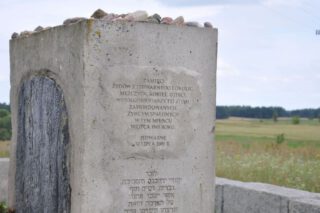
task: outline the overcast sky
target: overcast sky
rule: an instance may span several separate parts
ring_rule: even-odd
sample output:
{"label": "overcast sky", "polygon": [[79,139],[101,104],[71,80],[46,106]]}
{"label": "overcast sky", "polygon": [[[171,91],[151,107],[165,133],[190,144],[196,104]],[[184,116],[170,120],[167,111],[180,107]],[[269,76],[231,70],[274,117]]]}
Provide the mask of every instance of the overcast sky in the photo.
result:
{"label": "overcast sky", "polygon": [[283,106],[287,109],[310,108],[320,107],[320,35],[316,36],[315,30],[320,28],[320,0],[314,0],[119,0],[115,1],[99,0],[0,0],[0,18],[1,22],[0,35],[0,102],[9,103],[10,78],[9,63],[9,47],[8,42],[12,32],[19,32],[25,30],[32,30],[39,25],[46,26],[53,26],[61,24],[65,18],[80,16],[89,17],[99,7],[107,12],[120,13],[125,13],[137,10],[146,10],[149,14],[158,13],[163,16],[175,16],[183,15],[186,20],[192,20],[202,22],[209,21],[219,29],[218,78],[217,105]]}

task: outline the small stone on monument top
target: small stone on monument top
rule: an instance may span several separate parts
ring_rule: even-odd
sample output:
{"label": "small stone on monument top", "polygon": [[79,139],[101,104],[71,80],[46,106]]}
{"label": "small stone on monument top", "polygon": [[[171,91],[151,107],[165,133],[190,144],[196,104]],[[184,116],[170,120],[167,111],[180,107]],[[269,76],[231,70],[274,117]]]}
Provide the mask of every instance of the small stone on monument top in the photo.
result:
{"label": "small stone on monument top", "polygon": [[200,27],[200,24],[197,22],[186,22],[186,24],[185,22],[186,26],[195,27]]}
{"label": "small stone on monument top", "polygon": [[155,13],[155,14],[151,16],[158,20],[159,24],[161,21],[161,16],[159,14]]}
{"label": "small stone on monument top", "polygon": [[15,39],[19,37],[19,34],[15,32],[11,35],[11,39]]}
{"label": "small stone on monument top", "polygon": [[130,13],[124,17],[125,20],[130,21],[135,21],[139,22],[146,21],[148,17],[148,15],[146,11],[136,11],[132,13]]}
{"label": "small stone on monument top", "polygon": [[41,26],[39,26],[33,30],[36,32],[38,32],[43,30],[45,29]]}
{"label": "small stone on monument top", "polygon": [[100,19],[106,16],[108,14],[106,12],[101,9],[97,9],[91,16],[91,17],[96,19]]}
{"label": "small stone on monument top", "polygon": [[33,32],[34,31],[24,31],[20,33],[20,37],[26,37],[30,36]]}
{"label": "small stone on monument top", "polygon": [[[91,16],[91,19],[102,19],[109,22],[114,21],[120,21],[145,22],[159,24],[175,25],[179,26],[202,27],[198,22],[185,22],[184,17],[180,16],[173,20],[171,17],[162,17],[156,13],[152,16],[148,16],[148,12],[140,10],[130,13],[125,14],[121,14],[107,13],[101,9],[97,9]],[[12,34],[11,38],[14,39],[21,37],[27,37],[33,33],[38,32],[52,28],[50,27],[43,28],[42,26],[38,26],[34,31],[24,31],[17,35],[16,34]],[[73,18],[69,18],[64,21],[63,24],[64,25],[74,24],[88,19],[84,17],[75,17]],[[210,22],[205,22],[204,25],[205,28],[214,28]]]}
{"label": "small stone on monument top", "polygon": [[159,24],[160,23],[157,19],[152,16],[149,16],[146,21],[146,22],[150,23],[154,23]]}
{"label": "small stone on monument top", "polygon": [[86,18],[82,17],[73,17],[75,18],[70,18],[65,20],[63,23],[63,25],[67,25],[77,23],[81,21],[86,20]]}
{"label": "small stone on monument top", "polygon": [[184,17],[182,16],[181,16],[177,17],[177,18],[173,20],[173,24],[181,26],[184,25]]}
{"label": "small stone on monument top", "polygon": [[204,27],[209,28],[213,28],[213,25],[209,22],[205,22],[204,25]]}
{"label": "small stone on monument top", "polygon": [[161,21],[161,24],[172,24],[173,20],[171,17],[163,17]]}

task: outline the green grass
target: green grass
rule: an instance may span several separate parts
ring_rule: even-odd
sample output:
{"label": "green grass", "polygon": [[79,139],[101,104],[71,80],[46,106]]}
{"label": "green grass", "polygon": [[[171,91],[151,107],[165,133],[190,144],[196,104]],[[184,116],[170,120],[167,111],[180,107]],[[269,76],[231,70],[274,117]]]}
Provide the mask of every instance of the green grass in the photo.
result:
{"label": "green grass", "polygon": [[8,211],[7,205],[3,202],[0,202],[0,213],[7,213]]}
{"label": "green grass", "polygon": [[9,157],[9,153],[10,145],[9,141],[0,141],[0,158],[2,158]]}
{"label": "green grass", "polygon": [[[320,124],[318,120],[301,119],[300,125],[293,125],[290,119],[281,119],[275,123],[271,120],[244,119],[234,118],[225,120],[217,120],[216,131],[216,147],[217,151],[216,162],[216,170],[217,176],[244,181],[249,181],[262,182],[316,192],[320,192]],[[284,141],[277,142],[277,136],[284,134]]]}

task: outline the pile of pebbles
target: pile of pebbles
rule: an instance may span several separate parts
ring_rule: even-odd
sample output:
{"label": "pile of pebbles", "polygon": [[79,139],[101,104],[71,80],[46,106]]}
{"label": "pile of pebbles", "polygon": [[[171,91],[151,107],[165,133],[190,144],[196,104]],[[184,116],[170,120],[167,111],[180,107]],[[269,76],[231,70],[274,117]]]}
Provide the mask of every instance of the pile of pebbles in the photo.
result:
{"label": "pile of pebbles", "polygon": [[[99,9],[94,12],[89,20],[93,20],[97,19],[112,22],[120,21],[133,22],[145,22],[150,23],[161,24],[181,26],[198,27],[202,27],[198,22],[185,22],[184,17],[180,16],[174,19],[170,17],[162,17],[158,14],[156,14],[149,16],[147,12],[139,10],[132,13],[125,14],[121,14],[107,13],[100,9]],[[50,27],[42,28],[44,27],[39,26],[33,30],[35,31],[24,31],[19,34],[15,32],[12,34],[11,38],[14,39],[21,37],[27,37],[34,33],[35,33],[52,28]],[[63,25],[68,25],[77,23],[84,20],[88,20],[88,18],[82,17],[75,17],[67,19],[63,22]],[[209,22],[205,22],[203,27],[207,28],[213,28],[212,24]]]}

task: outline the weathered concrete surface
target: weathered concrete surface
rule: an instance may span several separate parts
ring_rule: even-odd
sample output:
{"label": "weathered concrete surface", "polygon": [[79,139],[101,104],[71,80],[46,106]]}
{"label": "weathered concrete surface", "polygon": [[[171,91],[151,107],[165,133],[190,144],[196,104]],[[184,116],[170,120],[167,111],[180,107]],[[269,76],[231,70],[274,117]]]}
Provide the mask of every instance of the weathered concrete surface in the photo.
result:
{"label": "weathered concrete surface", "polygon": [[7,201],[8,187],[8,181],[9,163],[9,159],[7,158],[0,158],[0,202],[5,201]]}
{"label": "weathered concrete surface", "polygon": [[63,94],[59,86],[51,79],[42,74],[40,74],[29,79],[27,79],[22,83],[19,96],[18,135],[16,157],[16,174],[15,179],[16,201],[16,213],[33,213],[37,212],[56,213],[58,212],[65,213],[70,213],[70,193],[69,174],[70,166],[67,160],[69,149],[68,117]]}
{"label": "weathered concrete surface", "polygon": [[[119,212],[128,213],[139,212],[212,213],[214,209],[214,150],[215,80],[217,41],[217,29],[182,27],[144,23],[127,23],[123,22],[111,23],[89,20],[68,26],[57,27],[28,37],[11,41],[11,99],[13,115],[13,134],[12,153],[16,152],[17,130],[17,97],[21,81],[44,70],[50,70],[46,75],[57,82],[66,98],[66,105],[68,110],[71,150],[70,161],[71,165],[70,182],[72,190],[71,201],[71,212]],[[16,156],[12,156],[10,175],[9,205],[15,207],[14,185],[11,180],[15,178],[16,164]]]}
{"label": "weathered concrete surface", "polygon": [[[284,213],[293,212],[297,213],[308,212],[319,212],[320,206],[319,200],[320,198],[320,194],[282,187],[268,184],[235,181],[222,178],[216,178],[216,189],[222,186],[222,193],[216,194],[216,202],[221,202],[222,207],[216,210],[217,212],[230,213],[244,213],[242,212],[250,213],[258,212],[269,213]],[[218,198],[219,195],[223,197]]]}
{"label": "weathered concrete surface", "polygon": [[234,213],[253,212],[278,213],[288,213],[287,207],[288,200],[284,197],[274,194],[270,194],[260,190],[259,188],[239,187],[232,185],[225,185],[223,191],[224,196],[223,199],[223,213]]}
{"label": "weathered concrete surface", "polygon": [[292,200],[290,200],[289,208],[290,212],[291,213],[320,213],[320,195],[319,197],[309,198],[303,198]]}

